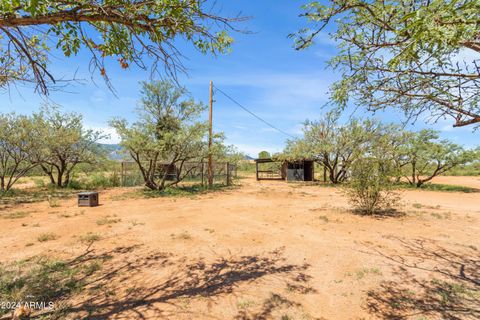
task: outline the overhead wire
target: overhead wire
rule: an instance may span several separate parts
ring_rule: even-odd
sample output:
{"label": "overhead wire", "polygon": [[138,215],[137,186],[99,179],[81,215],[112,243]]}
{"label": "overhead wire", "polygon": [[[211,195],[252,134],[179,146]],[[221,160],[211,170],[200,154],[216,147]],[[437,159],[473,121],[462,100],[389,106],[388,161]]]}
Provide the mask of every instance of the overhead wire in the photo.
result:
{"label": "overhead wire", "polygon": [[296,137],[277,127],[256,114],[255,113],[244,106],[229,95],[214,85],[213,86],[216,90],[222,94],[236,105],[257,119],[273,129],[291,138],[296,139]]}

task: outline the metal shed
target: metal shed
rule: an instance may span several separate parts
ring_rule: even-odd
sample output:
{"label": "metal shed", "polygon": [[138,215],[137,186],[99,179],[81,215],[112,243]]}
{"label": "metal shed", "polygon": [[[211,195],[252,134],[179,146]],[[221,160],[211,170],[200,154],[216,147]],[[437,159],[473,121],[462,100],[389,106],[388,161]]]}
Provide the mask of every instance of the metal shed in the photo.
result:
{"label": "metal shed", "polygon": [[291,161],[276,160],[270,158],[266,159],[255,159],[256,167],[256,180],[275,180],[298,181],[314,181],[314,161],[306,159]]}

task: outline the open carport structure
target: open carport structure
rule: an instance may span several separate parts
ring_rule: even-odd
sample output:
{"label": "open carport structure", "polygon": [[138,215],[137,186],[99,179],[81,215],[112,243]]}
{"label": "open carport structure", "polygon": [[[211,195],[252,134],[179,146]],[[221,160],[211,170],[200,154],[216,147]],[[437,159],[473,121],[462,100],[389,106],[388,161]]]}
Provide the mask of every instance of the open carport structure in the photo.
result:
{"label": "open carport structure", "polygon": [[275,180],[298,181],[314,181],[314,161],[306,159],[296,160],[278,160],[270,158],[263,159],[255,159],[256,167],[256,177],[257,181],[262,180]]}

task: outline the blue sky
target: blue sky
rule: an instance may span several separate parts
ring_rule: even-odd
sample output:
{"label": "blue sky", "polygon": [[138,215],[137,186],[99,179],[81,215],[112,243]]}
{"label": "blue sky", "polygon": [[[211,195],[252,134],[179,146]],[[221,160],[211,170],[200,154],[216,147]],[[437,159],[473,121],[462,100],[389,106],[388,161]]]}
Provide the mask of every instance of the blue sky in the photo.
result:
{"label": "blue sky", "polygon": [[[191,47],[179,43],[186,58],[185,63],[189,75],[179,75],[180,82],[185,85],[197,100],[208,102],[209,81],[213,80],[215,85],[233,97],[239,102],[269,122],[294,136],[300,136],[303,121],[307,119],[318,119],[327,111],[323,107],[328,100],[327,89],[339,77],[326,67],[326,62],[336,51],[335,43],[328,38],[328,31],[322,34],[315,46],[299,53],[292,48],[292,40],[286,36],[305,26],[303,19],[298,16],[305,1],[269,0],[256,1],[246,0],[225,0],[216,2],[223,15],[234,15],[240,12],[246,16],[252,16],[251,20],[241,25],[251,31],[251,34],[233,34],[235,40],[232,53],[221,57],[203,56]],[[112,129],[108,128],[107,122],[115,116],[135,120],[134,110],[139,98],[139,81],[148,80],[149,72],[135,69],[123,70],[114,62],[107,69],[117,94],[110,92],[99,76],[91,77],[88,69],[89,57],[81,54],[71,59],[59,58],[51,62],[56,76],[71,77],[77,71],[77,77],[85,79],[82,84],[71,85],[63,92],[51,92],[49,99],[63,106],[63,110],[81,112],[88,127],[101,129],[112,136],[107,142],[117,143],[118,139]],[[218,93],[215,97],[214,112],[214,131],[224,131],[228,143],[236,145],[238,149],[255,157],[261,149],[273,152],[281,151],[288,137],[274,130],[251,116]],[[0,95],[3,112],[13,111],[26,114],[39,109],[43,100],[28,87],[17,86],[11,88],[9,93]],[[420,121],[410,127],[414,129],[429,128],[441,131],[441,136],[470,147],[478,145],[478,132],[472,132],[472,128],[453,129],[450,119],[435,124],[427,125]],[[400,121],[401,115],[394,112],[386,112],[375,116],[386,122]],[[360,108],[356,115],[361,116],[364,109]]]}

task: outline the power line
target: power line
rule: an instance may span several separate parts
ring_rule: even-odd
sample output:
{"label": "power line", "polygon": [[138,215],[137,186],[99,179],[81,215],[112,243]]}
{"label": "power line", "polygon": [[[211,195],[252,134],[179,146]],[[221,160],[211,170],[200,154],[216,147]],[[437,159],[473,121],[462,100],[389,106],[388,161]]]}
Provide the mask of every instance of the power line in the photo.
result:
{"label": "power line", "polygon": [[283,134],[291,138],[295,139],[296,137],[275,126],[262,118],[254,113],[227,94],[223,91],[214,85],[215,89],[226,97],[242,109],[262,122],[270,127]]}

